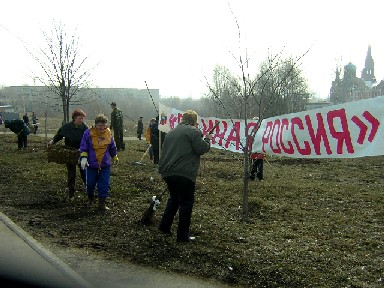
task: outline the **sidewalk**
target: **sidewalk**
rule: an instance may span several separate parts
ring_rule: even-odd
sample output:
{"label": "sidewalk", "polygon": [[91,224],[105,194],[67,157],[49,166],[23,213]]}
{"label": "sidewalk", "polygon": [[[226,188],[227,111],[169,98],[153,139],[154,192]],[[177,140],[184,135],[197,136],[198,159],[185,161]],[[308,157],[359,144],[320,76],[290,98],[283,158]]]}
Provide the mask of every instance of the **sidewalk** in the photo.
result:
{"label": "sidewalk", "polygon": [[51,246],[50,251],[55,250],[55,255],[46,249],[5,215],[0,212],[0,286],[5,288],[12,287],[45,288],[128,288],[215,288],[228,286],[215,282],[158,270],[147,267],[143,267],[129,263],[118,263],[92,256],[79,249],[65,249]]}

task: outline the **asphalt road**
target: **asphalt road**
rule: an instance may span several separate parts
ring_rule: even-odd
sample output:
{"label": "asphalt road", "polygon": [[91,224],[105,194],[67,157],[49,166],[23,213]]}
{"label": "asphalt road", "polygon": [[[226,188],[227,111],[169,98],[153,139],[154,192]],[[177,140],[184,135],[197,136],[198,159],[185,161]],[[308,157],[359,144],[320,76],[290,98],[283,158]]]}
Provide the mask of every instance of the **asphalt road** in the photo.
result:
{"label": "asphalt road", "polygon": [[188,276],[136,265],[129,263],[119,263],[89,254],[80,249],[65,249],[47,244],[44,246],[33,238],[4,214],[0,212],[0,287],[13,287],[68,288],[72,287],[81,288],[150,288],[154,287],[161,288],[208,288],[229,287],[214,281],[204,280]]}

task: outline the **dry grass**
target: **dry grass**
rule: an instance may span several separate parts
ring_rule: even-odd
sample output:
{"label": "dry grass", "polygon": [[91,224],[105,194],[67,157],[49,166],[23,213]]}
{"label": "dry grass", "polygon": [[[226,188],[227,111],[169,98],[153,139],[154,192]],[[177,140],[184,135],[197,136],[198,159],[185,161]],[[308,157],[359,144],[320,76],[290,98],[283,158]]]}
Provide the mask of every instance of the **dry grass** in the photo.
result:
{"label": "dry grass", "polygon": [[[29,151],[16,151],[15,136],[1,135],[0,142],[0,209],[39,241],[67,247],[77,247],[119,261],[129,261],[204,278],[213,278],[234,286],[245,287],[382,287],[384,283],[384,268],[383,255],[384,232],[383,157],[340,160],[311,160],[266,158],[263,182],[251,182],[249,203],[250,213],[250,223],[241,223],[242,184],[242,163],[235,154],[216,150],[204,156],[198,180],[191,232],[197,239],[196,243],[178,244],[173,237],[162,237],[157,231],[157,223],[166,203],[161,203],[155,215],[155,224],[143,227],[139,222],[143,212],[148,208],[152,195],[159,195],[165,186],[147,156],[144,160],[145,166],[133,166],[132,161],[139,161],[145,150],[144,141],[130,141],[127,150],[119,154],[120,165],[112,168],[110,197],[108,203],[111,209],[107,214],[101,214],[95,209],[85,209],[86,196],[78,191],[79,197],[71,202],[66,199],[65,189],[66,173],[65,166],[47,162],[45,143],[37,136],[31,135]],[[78,180],[78,190],[82,188]]]}

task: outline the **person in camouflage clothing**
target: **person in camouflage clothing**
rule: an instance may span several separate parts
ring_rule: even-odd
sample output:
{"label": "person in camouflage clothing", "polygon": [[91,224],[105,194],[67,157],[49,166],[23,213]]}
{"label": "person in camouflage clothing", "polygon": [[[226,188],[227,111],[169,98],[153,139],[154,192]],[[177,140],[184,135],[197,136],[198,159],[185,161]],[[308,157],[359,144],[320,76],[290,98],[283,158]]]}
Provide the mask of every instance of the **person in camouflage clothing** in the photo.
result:
{"label": "person in camouflage clothing", "polygon": [[112,129],[114,133],[114,140],[116,144],[117,150],[117,151],[124,150],[125,150],[125,144],[123,141],[123,115],[122,111],[118,108],[116,107],[116,103],[112,101],[111,106],[112,110],[111,115],[111,122],[110,129]]}

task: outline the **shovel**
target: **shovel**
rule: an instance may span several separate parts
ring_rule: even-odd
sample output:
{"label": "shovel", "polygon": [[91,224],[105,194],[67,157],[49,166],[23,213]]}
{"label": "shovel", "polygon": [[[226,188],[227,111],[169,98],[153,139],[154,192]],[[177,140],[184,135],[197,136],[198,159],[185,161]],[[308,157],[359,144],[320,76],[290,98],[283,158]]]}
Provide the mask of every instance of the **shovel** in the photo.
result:
{"label": "shovel", "polygon": [[133,165],[137,165],[144,166],[147,164],[143,163],[142,162],[142,161],[147,154],[148,154],[149,150],[151,147],[151,145],[150,145],[145,152],[141,158],[140,161],[136,161],[132,162]]}

